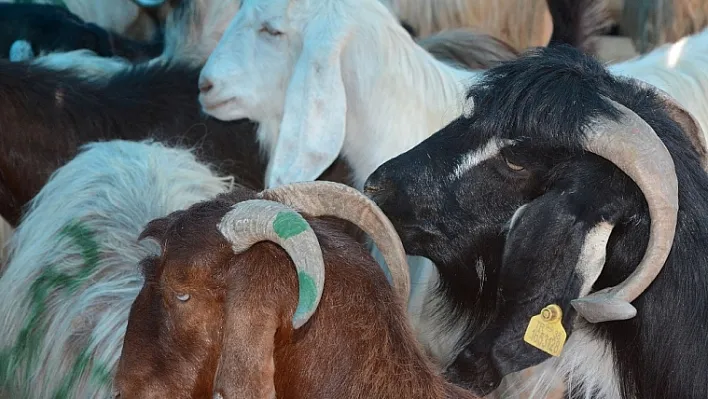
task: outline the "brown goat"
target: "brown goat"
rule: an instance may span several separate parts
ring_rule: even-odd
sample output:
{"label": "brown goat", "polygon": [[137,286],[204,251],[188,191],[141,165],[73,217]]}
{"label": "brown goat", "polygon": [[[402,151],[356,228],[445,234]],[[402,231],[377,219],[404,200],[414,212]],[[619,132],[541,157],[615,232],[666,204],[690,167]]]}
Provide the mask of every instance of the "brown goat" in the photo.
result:
{"label": "brown goat", "polygon": [[[339,206],[339,213],[377,215],[379,210],[356,206],[363,196],[356,191],[337,184],[316,182],[280,187],[260,194],[241,188],[150,223],[141,236],[155,238],[162,246],[162,257],[144,260],[142,265],[146,280],[132,307],[115,383],[117,397],[126,398],[272,398],[341,398],[475,398],[472,394],[445,381],[433,368],[416,341],[406,318],[403,295],[408,293],[396,281],[407,281],[407,269],[402,247],[386,257],[394,287],[393,291],[383,272],[364,247],[317,216],[324,213],[313,208]],[[275,199],[301,211],[319,243],[326,279],[319,304],[307,323],[296,330],[292,321],[304,282],[292,272],[298,256],[272,243],[253,239],[241,246],[242,233],[227,239],[223,226],[228,215],[251,200],[260,198]],[[401,245],[398,236],[385,228],[371,236],[385,254]],[[318,200],[317,206],[302,206],[306,201]],[[391,225],[383,216],[376,218],[385,225]],[[227,225],[241,225],[238,220]]]}
{"label": "brown goat", "polygon": [[456,64],[469,69],[488,69],[502,61],[515,60],[520,53],[507,43],[492,36],[469,29],[455,29],[440,32],[428,37],[418,40],[417,43],[437,59],[450,64]]}

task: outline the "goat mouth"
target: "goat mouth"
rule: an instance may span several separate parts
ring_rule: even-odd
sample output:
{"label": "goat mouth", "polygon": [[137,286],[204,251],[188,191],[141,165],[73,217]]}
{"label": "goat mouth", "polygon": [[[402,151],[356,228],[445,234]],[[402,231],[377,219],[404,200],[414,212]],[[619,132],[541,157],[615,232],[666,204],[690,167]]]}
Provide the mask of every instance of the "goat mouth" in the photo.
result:
{"label": "goat mouth", "polygon": [[[203,111],[211,115],[220,113],[218,111],[222,111],[229,106],[237,103],[238,102],[237,98],[233,97],[217,102],[204,100],[204,98],[200,96],[200,101]],[[214,115],[214,116],[218,118],[218,116]]]}

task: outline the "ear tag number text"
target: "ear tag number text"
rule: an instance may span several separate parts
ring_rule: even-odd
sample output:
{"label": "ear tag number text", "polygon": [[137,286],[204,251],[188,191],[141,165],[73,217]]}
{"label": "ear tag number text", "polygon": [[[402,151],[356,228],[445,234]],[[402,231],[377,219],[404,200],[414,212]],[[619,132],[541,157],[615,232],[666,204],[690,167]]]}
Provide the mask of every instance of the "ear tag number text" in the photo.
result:
{"label": "ear tag number text", "polygon": [[552,304],[543,308],[540,314],[533,316],[530,320],[524,336],[524,341],[529,344],[553,356],[559,356],[565,343],[567,335],[562,324],[562,310],[558,305]]}

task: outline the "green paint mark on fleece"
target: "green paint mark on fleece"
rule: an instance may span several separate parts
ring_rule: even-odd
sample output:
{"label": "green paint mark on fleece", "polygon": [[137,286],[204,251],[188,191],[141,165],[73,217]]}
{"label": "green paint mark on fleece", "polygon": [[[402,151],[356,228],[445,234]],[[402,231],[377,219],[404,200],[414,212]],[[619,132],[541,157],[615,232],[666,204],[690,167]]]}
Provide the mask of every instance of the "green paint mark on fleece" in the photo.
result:
{"label": "green paint mark on fleece", "polygon": [[290,211],[283,211],[278,213],[273,223],[274,230],[279,237],[285,240],[301,233],[307,229],[308,225],[301,215],[296,212]]}
{"label": "green paint mark on fleece", "polygon": [[298,306],[293,317],[295,319],[300,318],[311,311],[314,305],[316,297],[317,288],[314,280],[311,276],[304,272],[298,270],[299,296]]}
{"label": "green paint mark on fleece", "polygon": [[[31,382],[31,370],[36,364],[37,352],[47,331],[46,321],[44,317],[47,306],[47,300],[51,294],[65,290],[65,294],[72,294],[90,277],[98,265],[100,249],[92,231],[80,222],[70,222],[59,233],[60,238],[67,237],[79,248],[84,265],[76,274],[70,274],[57,271],[54,265],[48,265],[34,281],[30,287],[29,304],[29,312],[25,325],[21,330],[14,346],[0,353],[0,386],[7,385],[16,374],[19,367],[24,364],[26,373],[24,379]],[[55,396],[57,398],[68,398],[73,386],[87,367],[91,355],[85,348],[79,355],[61,387]],[[110,383],[110,374],[106,365],[98,364],[92,368],[91,380],[96,383],[103,384]]]}

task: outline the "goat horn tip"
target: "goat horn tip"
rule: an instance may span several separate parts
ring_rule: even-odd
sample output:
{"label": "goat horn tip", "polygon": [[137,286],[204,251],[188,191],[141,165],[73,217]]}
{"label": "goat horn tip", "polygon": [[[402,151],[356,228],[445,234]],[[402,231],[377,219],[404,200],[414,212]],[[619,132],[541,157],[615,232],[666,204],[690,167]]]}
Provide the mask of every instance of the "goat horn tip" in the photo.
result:
{"label": "goat horn tip", "polygon": [[636,316],[637,312],[636,308],[631,304],[625,300],[618,298],[611,293],[602,292],[599,292],[580,298],[571,301],[571,306],[585,319],[591,323],[597,323],[609,321],[625,320],[630,319]]}

